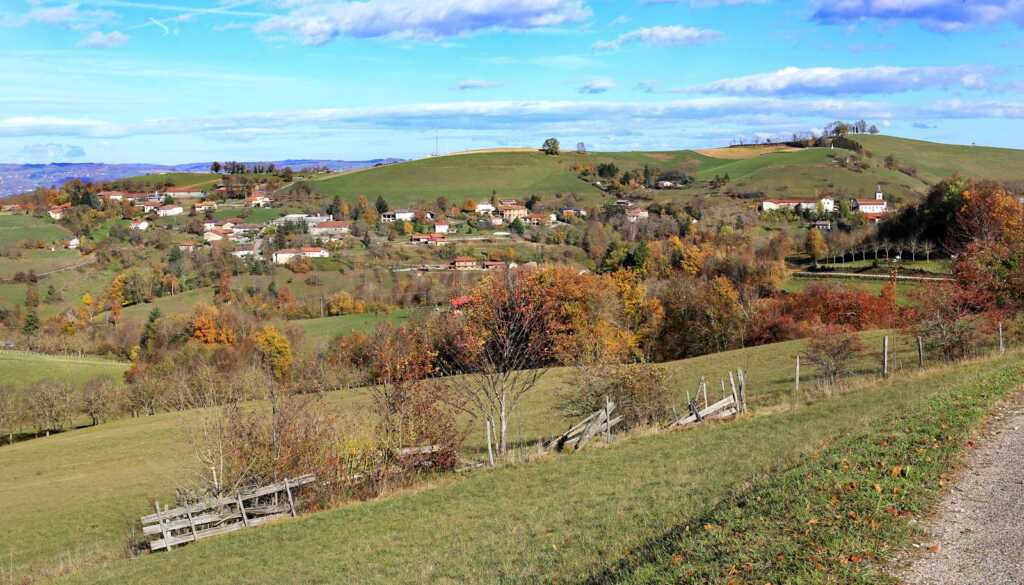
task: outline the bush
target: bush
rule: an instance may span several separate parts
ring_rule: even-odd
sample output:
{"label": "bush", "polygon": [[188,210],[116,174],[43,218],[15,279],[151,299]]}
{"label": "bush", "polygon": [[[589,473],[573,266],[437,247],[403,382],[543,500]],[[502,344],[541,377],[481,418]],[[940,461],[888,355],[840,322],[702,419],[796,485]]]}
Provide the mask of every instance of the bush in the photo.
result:
{"label": "bush", "polygon": [[565,415],[574,418],[585,417],[605,407],[606,397],[616,404],[614,414],[623,416],[623,428],[633,428],[667,421],[672,411],[672,396],[665,383],[665,372],[656,365],[645,363],[641,364],[604,366],[581,370],[579,389],[562,395],[558,409]]}

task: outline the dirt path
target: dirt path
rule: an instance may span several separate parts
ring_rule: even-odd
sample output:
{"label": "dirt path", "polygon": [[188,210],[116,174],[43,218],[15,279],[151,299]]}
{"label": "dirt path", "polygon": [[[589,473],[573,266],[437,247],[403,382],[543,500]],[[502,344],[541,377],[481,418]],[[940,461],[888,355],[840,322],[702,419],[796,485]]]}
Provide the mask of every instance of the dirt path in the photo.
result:
{"label": "dirt path", "polygon": [[936,510],[936,514],[926,525],[929,541],[921,544],[921,554],[905,560],[895,573],[906,583],[917,585],[975,584],[998,585],[1019,585],[1024,583],[1024,401],[1019,398],[1014,404],[1003,408],[995,414],[986,433],[978,439],[979,446],[970,452],[958,479]]}

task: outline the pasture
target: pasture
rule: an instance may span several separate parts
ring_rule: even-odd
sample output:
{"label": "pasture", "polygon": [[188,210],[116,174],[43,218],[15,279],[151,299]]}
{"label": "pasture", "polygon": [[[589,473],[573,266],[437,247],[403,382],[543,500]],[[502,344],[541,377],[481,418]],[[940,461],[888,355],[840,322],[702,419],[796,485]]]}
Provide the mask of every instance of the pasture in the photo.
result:
{"label": "pasture", "polygon": [[[9,478],[0,484],[0,506],[9,527],[0,538],[0,554],[18,574],[50,571],[63,563],[70,567],[119,558],[133,519],[151,510],[152,497],[168,501],[179,478],[188,476],[194,464],[188,430],[201,412],[191,411],[116,421],[91,428],[75,430],[0,448],[0,464]],[[789,342],[734,351],[663,364],[679,405],[683,402],[687,391],[695,390],[700,375],[709,378],[712,401],[718,396],[718,380],[730,368],[743,367],[748,375],[750,405],[755,412],[787,410],[803,401],[792,394],[793,359],[804,343]],[[528,452],[539,439],[562,433],[569,423],[556,409],[560,393],[573,386],[573,369],[551,369],[520,407],[510,440]],[[335,392],[327,396],[325,405],[353,422],[372,424],[369,395],[360,390]],[[870,348],[859,363],[858,374],[878,372],[881,332],[864,333],[865,344]],[[910,367],[914,357],[911,341],[900,338],[894,343],[894,365]],[[472,457],[482,457],[483,432],[472,425],[465,450]],[[669,437],[689,437],[689,433],[655,438],[674,449],[685,448],[687,441]],[[529,483],[515,489],[516,499],[536,488]],[[393,506],[382,501],[356,505],[348,508]],[[813,373],[804,369],[804,388],[813,386]],[[480,474],[486,476],[520,472],[513,470]],[[538,534],[523,525],[524,534]],[[676,485],[676,480],[664,480],[664,485]],[[583,480],[575,490],[589,484]],[[803,445],[816,444],[809,438]],[[800,435],[786,430],[787,436]]]}
{"label": "pasture", "polygon": [[[675,582],[655,578],[660,573],[673,573],[680,560],[674,549],[700,560],[722,550],[704,542],[710,517],[750,524],[745,533],[736,534],[752,544],[706,569],[725,573],[740,558],[757,558],[779,583],[817,570],[828,574],[873,571],[872,567],[818,566],[795,559],[777,562],[777,543],[794,539],[805,529],[803,482],[792,483],[765,494],[793,508],[786,516],[752,502],[750,517],[736,516],[730,499],[751,482],[758,486],[793,468],[796,482],[805,467],[824,485],[835,468],[813,468],[833,444],[843,444],[844,461],[851,459],[859,465],[846,473],[863,491],[832,505],[877,515],[882,536],[871,533],[867,523],[840,523],[840,537],[820,541],[822,552],[845,556],[867,550],[879,556],[909,541],[909,525],[882,512],[888,504],[922,506],[984,407],[1015,389],[1022,371],[1018,359],[1002,358],[943,368],[879,383],[803,407],[683,432],[634,437],[608,448],[597,448],[572,455],[547,457],[530,464],[476,472],[462,479],[440,478],[429,487],[319,513],[133,561],[118,561],[77,570],[64,583],[235,583],[243,573],[248,583],[322,583],[341,578],[362,583],[474,583],[551,581],[566,582]],[[930,440],[943,419],[944,446],[927,459],[894,450],[893,456],[920,462],[911,481],[885,480],[886,492],[873,493],[869,482],[886,473],[872,458],[882,437],[915,431]],[[687,549],[686,526],[695,527],[694,538],[701,548]]]}
{"label": "pasture", "polygon": [[25,241],[42,241],[47,244],[61,244],[72,236],[69,231],[49,220],[27,215],[17,214],[0,213],[0,247],[9,247],[16,246]]}

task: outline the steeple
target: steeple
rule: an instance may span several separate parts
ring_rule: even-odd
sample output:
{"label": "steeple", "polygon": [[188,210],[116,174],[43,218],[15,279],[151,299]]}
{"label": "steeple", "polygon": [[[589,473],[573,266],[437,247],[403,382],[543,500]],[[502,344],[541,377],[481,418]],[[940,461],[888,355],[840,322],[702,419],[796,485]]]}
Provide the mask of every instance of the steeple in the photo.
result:
{"label": "steeple", "polygon": [[878,186],[877,184],[875,198],[878,201],[883,201],[884,199],[884,195],[881,187],[880,184]]}

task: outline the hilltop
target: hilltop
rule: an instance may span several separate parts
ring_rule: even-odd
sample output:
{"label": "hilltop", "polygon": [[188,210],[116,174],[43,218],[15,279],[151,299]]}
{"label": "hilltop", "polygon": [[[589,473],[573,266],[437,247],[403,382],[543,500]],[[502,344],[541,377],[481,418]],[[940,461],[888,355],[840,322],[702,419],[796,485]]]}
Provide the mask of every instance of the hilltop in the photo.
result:
{"label": "hilltop", "polygon": [[[955,173],[1006,181],[1024,180],[1024,150],[940,144],[889,136],[855,135],[868,152],[855,163],[852,150],[822,148],[769,148],[758,146],[652,152],[595,152],[584,154],[566,151],[555,157],[540,152],[521,149],[460,153],[417,160],[311,181],[314,190],[326,198],[339,196],[350,201],[363,194],[372,199],[380,194],[393,205],[431,203],[441,195],[458,204],[467,198],[488,199],[492,193],[520,198],[536,194],[548,199],[573,192],[583,202],[597,204],[611,197],[578,176],[577,167],[611,163],[623,171],[641,171],[645,165],[661,172],[676,171],[695,179],[681,189],[646,190],[645,196],[657,200],[686,199],[717,195],[731,195],[735,197],[810,197],[821,191],[844,192],[852,196],[871,194],[880,184],[894,203],[919,198],[930,184]],[[725,185],[712,185],[716,176],[729,176]]]}

